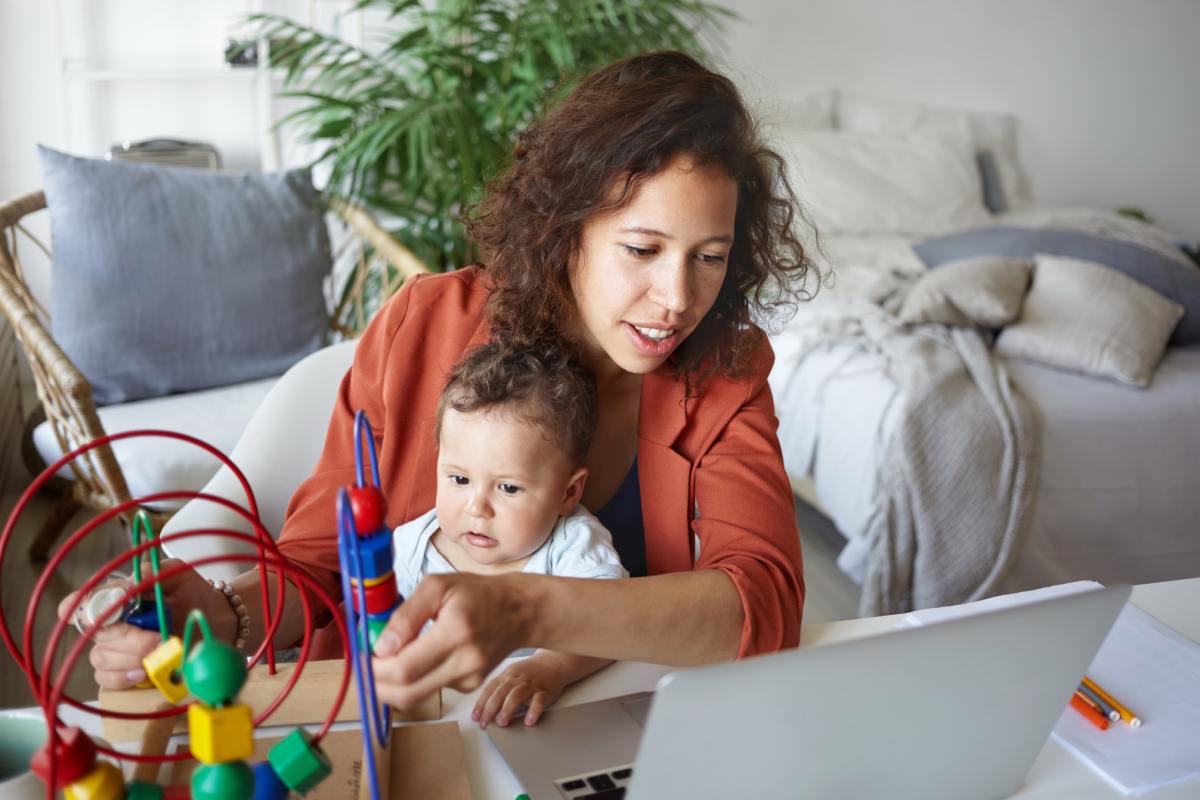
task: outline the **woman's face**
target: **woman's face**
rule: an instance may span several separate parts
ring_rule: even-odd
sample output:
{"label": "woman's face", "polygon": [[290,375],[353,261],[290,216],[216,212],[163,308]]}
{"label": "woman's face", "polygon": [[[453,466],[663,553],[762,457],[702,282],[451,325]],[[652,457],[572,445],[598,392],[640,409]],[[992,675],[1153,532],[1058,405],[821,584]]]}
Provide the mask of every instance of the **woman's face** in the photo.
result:
{"label": "woman's face", "polygon": [[725,278],[733,238],[738,188],[720,167],[698,167],[690,157],[680,155],[660,173],[644,181],[630,203],[618,211],[593,217],[584,225],[580,256],[571,274],[571,284],[580,315],[580,338],[599,379],[612,374],[608,363],[634,375],[652,372],[693,332],[714,304]]}

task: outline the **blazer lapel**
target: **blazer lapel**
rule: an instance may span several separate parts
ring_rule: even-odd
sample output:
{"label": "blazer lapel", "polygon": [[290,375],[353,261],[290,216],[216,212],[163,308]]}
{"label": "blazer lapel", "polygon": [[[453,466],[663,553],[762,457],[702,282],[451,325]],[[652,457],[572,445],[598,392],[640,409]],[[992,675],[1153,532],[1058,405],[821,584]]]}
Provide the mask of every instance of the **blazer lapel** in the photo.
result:
{"label": "blazer lapel", "polygon": [[684,384],[661,369],[644,376],[639,409],[638,438],[639,489],[641,493],[647,564],[649,574],[691,570],[692,564],[691,531],[691,463],[671,447],[687,423]]}

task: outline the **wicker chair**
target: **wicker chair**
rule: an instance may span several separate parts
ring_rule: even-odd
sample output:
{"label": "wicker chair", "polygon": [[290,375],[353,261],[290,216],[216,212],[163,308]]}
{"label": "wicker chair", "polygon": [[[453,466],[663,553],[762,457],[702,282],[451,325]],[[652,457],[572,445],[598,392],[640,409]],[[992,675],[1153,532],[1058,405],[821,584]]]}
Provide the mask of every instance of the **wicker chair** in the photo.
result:
{"label": "wicker chair", "polygon": [[[47,208],[44,193],[37,191],[0,205],[0,310],[8,320],[32,370],[41,409],[28,417],[23,445],[25,460],[32,470],[39,460],[29,435],[42,416],[49,421],[62,453],[106,435],[94,402],[91,384],[54,340],[45,323],[50,317],[34,296],[25,279],[18,244],[23,237],[51,257],[49,249],[22,224],[29,215]],[[360,333],[381,301],[392,294],[409,276],[429,270],[411,251],[384,231],[369,214],[357,206],[338,202],[331,207],[344,229],[334,231],[335,263],[351,263],[341,284],[340,300],[332,315],[335,337],[353,338]],[[29,547],[31,560],[43,560],[64,527],[80,508],[104,511],[131,499],[129,487],[112,448],[105,444],[70,465],[74,478]],[[158,530],[173,512],[147,508]],[[367,293],[367,286],[381,291]],[[16,386],[2,389],[15,392]]]}

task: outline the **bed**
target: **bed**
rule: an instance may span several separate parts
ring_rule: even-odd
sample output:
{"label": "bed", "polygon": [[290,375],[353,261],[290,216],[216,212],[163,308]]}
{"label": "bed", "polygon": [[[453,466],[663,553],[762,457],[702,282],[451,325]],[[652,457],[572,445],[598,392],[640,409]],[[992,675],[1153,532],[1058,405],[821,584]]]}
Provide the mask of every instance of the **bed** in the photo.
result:
{"label": "bed", "polygon": [[[820,236],[809,236],[818,269],[833,276],[787,325],[771,334],[777,361],[771,376],[785,463],[794,485],[808,487],[807,500],[830,519],[843,540],[838,567],[861,584],[882,569],[901,573],[913,587],[890,598],[864,592],[862,614],[893,612],[1081,579],[1141,583],[1200,576],[1200,272],[1169,234],[1143,222],[1096,209],[1035,207],[1030,203],[1015,149],[1015,120],[1002,116],[830,95],[825,103],[810,103],[775,131]],[[880,524],[881,504],[897,491],[894,454],[913,407],[910,383],[897,379],[898,354],[873,345],[939,325],[897,324],[905,300],[932,273],[960,263],[963,256],[1025,259],[1030,274],[1014,318],[1005,326],[977,325],[998,378],[1028,410],[1027,490],[942,494],[938,500],[973,509],[1012,502],[1010,550],[987,577],[921,591],[930,569],[953,569],[954,557],[924,568],[878,562],[895,558],[894,547],[879,545],[891,522]],[[1096,264],[1115,282],[1119,303],[1146,290],[1160,318],[1144,322],[1122,309],[1113,324],[1129,326],[1134,337],[1158,339],[1132,375],[1112,363],[1056,361],[1058,341],[1043,342],[1044,349],[1004,346],[1029,327],[1035,295],[1055,314],[1104,317],[1105,305],[1090,294],[1050,296],[1052,267],[1075,280]],[[939,451],[946,472],[971,469],[980,452],[966,435],[961,446]],[[1097,336],[1074,344],[1096,351]],[[859,336],[835,335],[850,323]],[[942,531],[943,541],[955,548],[953,532]]]}

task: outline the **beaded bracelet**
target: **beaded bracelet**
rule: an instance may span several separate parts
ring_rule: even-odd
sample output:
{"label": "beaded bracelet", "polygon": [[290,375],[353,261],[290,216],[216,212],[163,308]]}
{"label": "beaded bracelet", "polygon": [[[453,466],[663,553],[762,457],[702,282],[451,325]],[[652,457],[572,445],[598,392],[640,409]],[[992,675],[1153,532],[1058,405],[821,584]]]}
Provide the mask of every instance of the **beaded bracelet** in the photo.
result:
{"label": "beaded bracelet", "polygon": [[232,585],[224,581],[211,579],[207,581],[211,587],[225,596],[238,619],[238,629],[234,643],[236,649],[243,650],[249,635],[250,626],[248,609],[240,595],[236,594]]}

